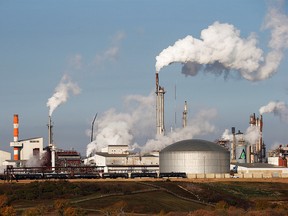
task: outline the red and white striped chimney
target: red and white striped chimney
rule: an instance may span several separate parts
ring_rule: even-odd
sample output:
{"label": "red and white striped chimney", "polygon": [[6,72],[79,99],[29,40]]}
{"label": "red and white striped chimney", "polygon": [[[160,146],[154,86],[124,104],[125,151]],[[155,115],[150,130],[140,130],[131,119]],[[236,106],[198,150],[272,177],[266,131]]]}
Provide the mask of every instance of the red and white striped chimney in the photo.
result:
{"label": "red and white striped chimney", "polygon": [[[19,131],[18,126],[19,128],[19,122],[18,115],[16,114],[14,114],[13,123],[14,130],[13,132],[14,138],[14,142],[18,142],[19,138]],[[18,160],[20,159],[19,154],[19,147],[14,147],[14,160]]]}
{"label": "red and white striped chimney", "polygon": [[19,126],[19,122],[18,115],[16,114],[14,114],[13,123],[14,131],[13,135],[14,133],[14,142],[18,142],[19,138],[19,132],[18,128]]}

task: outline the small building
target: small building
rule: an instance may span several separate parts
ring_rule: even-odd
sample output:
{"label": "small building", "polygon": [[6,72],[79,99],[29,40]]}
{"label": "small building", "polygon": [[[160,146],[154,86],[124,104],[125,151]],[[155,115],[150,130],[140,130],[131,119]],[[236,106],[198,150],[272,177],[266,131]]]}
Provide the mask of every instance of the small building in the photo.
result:
{"label": "small building", "polygon": [[233,175],[237,176],[235,177],[244,178],[279,178],[277,177],[287,178],[288,176],[288,168],[284,167],[280,167],[275,165],[264,163],[244,163],[246,164],[241,163],[237,163],[235,164],[231,164],[231,169],[236,166],[237,166],[237,173]]}
{"label": "small building", "polygon": [[95,165],[100,167],[104,167],[104,172],[158,172],[159,168],[159,152],[155,152],[148,154],[142,155],[137,153],[133,153],[129,151],[129,145],[108,145],[108,147],[102,149],[101,152],[96,152],[96,154],[90,158],[86,159],[86,164]]}
{"label": "small building", "polygon": [[11,160],[11,153],[9,152],[4,151],[0,150],[0,166],[4,166],[8,165],[6,161]]}
{"label": "small building", "polygon": [[60,150],[56,151],[56,167],[73,167],[80,166],[81,164],[81,157],[79,152],[73,150],[69,151],[58,151]]}
{"label": "small building", "polygon": [[[14,160],[13,160],[16,166],[22,166],[26,164],[26,162],[33,160],[36,161],[41,159],[43,152],[43,138],[41,137],[36,137],[38,138],[33,138],[20,140],[16,141],[10,142],[10,146],[13,147],[14,147]],[[37,166],[37,164],[32,165],[35,166]]]}

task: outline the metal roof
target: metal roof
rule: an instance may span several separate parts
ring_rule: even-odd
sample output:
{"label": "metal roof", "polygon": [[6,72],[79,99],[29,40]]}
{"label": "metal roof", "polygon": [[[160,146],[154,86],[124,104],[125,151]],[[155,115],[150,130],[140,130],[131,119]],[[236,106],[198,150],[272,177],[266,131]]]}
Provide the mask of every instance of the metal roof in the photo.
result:
{"label": "metal roof", "polygon": [[228,152],[227,150],[216,143],[204,140],[198,139],[188,139],[190,140],[185,140],[179,141],[175,143],[168,146],[161,151],[161,153],[164,152],[183,151],[204,151],[223,152]]}

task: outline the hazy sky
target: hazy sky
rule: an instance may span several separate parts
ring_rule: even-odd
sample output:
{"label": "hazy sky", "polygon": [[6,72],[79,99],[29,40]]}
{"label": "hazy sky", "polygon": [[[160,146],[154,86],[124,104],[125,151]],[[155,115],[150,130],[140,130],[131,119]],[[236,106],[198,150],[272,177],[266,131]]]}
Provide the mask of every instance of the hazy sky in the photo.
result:
{"label": "hazy sky", "polygon": [[[125,144],[142,146],[154,139],[156,130],[154,109],[155,73],[156,58],[163,50],[189,35],[197,40],[203,40],[201,32],[216,23],[228,24],[239,34],[240,44],[250,41],[257,49],[248,55],[247,49],[238,51],[248,58],[253,58],[261,52],[260,61],[265,63],[267,54],[278,45],[269,43],[272,31],[266,26],[268,9],[278,1],[248,0],[220,0],[216,1],[206,0],[119,0],[41,0],[0,0],[0,70],[1,74],[0,89],[0,149],[13,152],[9,144],[13,139],[13,114],[19,114],[19,125],[20,139],[43,137],[46,147],[48,132],[47,127],[49,111],[48,100],[58,91],[59,106],[56,104],[52,111],[52,120],[54,124],[54,141],[57,147],[64,149],[75,149],[85,156],[90,137],[91,121],[98,112],[95,124],[95,138],[98,143]],[[159,73],[160,83],[165,89],[165,123],[166,131],[181,129],[184,100],[188,102],[188,121],[192,122],[193,138],[201,138],[213,141],[221,137],[225,129],[229,129],[233,126],[244,132],[249,125],[249,115],[255,112],[258,117],[260,107],[267,105],[271,101],[283,101],[285,110],[288,93],[287,75],[288,61],[287,44],[280,44],[281,60],[269,78],[260,79],[245,79],[238,70],[232,67],[228,70],[214,71],[214,67],[200,70],[197,75],[191,76],[182,74],[182,63],[173,63],[162,68]],[[263,137],[268,149],[274,145],[288,143],[288,130],[287,115],[281,118],[273,113],[264,113]],[[279,14],[283,14],[283,29],[288,28],[287,17],[288,5],[281,0]],[[223,54],[221,45],[230,45],[230,39],[219,42],[215,39],[219,53]],[[199,120],[206,124],[201,126],[201,132],[197,132]],[[211,42],[210,46],[214,49],[213,41],[216,37],[210,36]],[[223,35],[229,34],[223,30],[217,33]],[[286,43],[288,39],[286,31]]]}

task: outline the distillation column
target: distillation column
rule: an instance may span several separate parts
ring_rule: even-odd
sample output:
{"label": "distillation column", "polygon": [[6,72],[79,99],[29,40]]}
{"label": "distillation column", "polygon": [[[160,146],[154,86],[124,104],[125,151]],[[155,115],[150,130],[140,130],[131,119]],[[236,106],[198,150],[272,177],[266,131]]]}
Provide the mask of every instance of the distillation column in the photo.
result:
{"label": "distillation column", "polygon": [[182,119],[183,117],[183,122],[182,125],[184,129],[187,125],[187,112],[188,114],[187,107],[187,101],[185,101],[183,115]]}
{"label": "distillation column", "polygon": [[156,74],[156,134],[159,135],[164,135],[165,131],[164,122],[164,97],[165,91],[163,87],[159,86],[159,77],[157,72]]}

